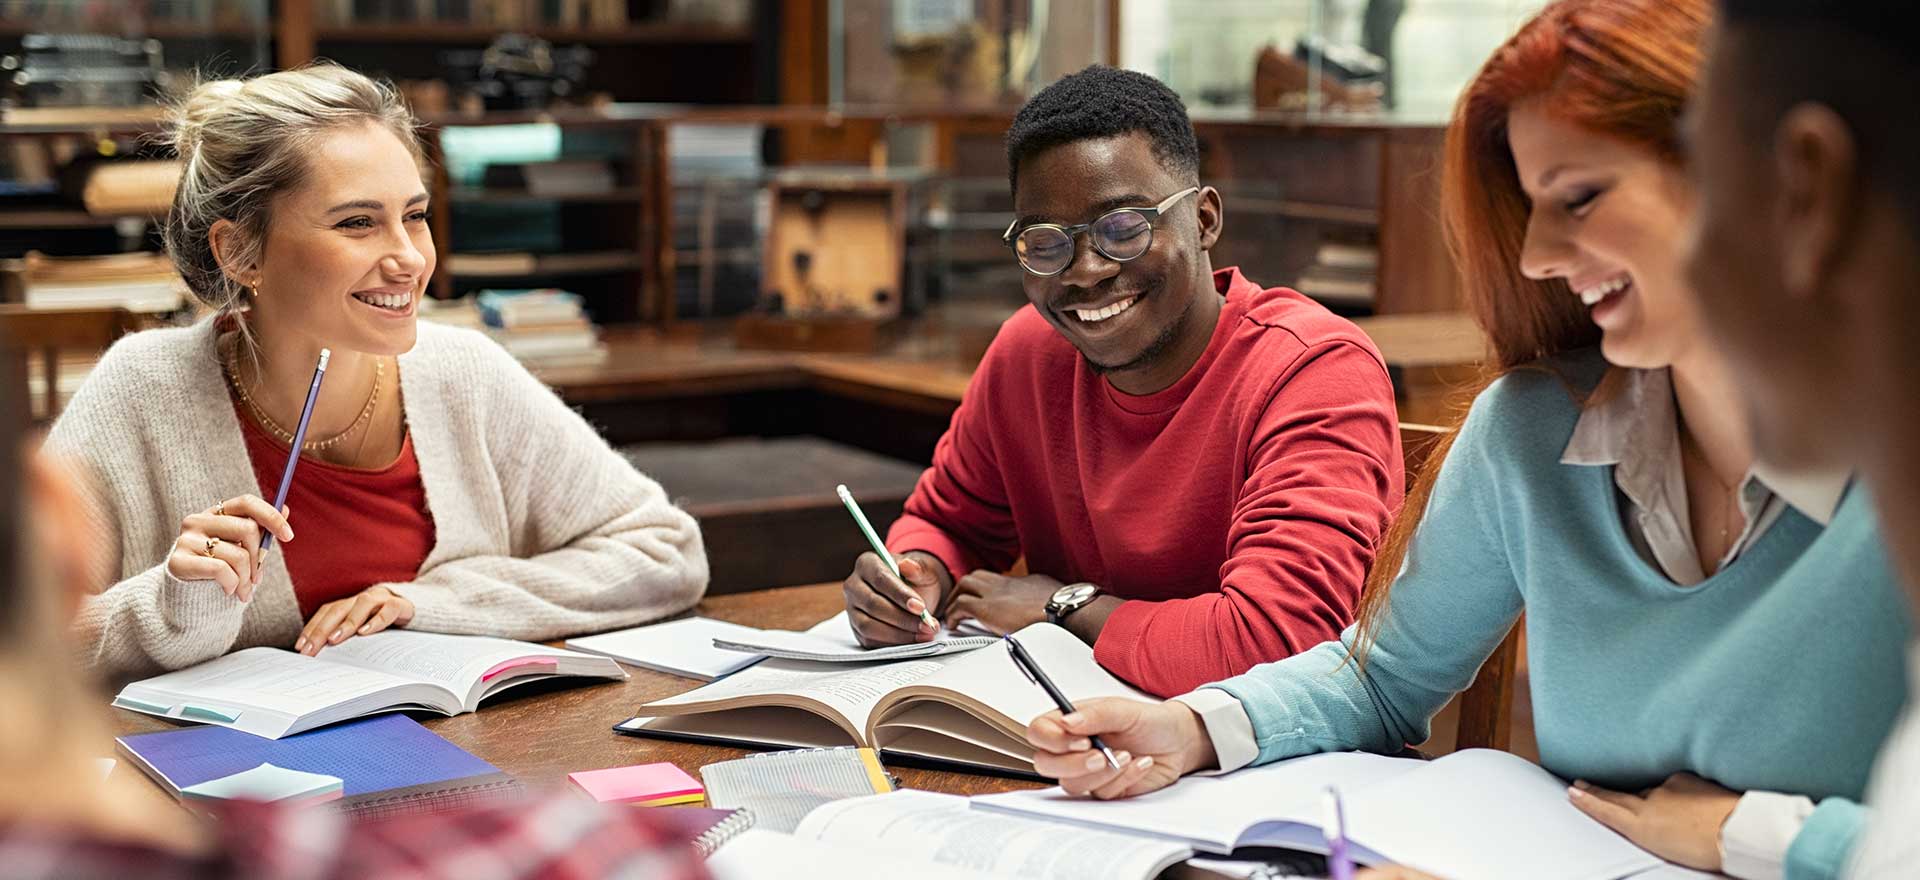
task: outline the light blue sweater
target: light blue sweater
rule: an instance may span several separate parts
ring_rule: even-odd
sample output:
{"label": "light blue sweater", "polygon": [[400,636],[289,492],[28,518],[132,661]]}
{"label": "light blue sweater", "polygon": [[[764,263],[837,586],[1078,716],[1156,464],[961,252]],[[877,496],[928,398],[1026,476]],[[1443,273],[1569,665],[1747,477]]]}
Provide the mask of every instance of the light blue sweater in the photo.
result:
{"label": "light blue sweater", "polygon": [[1563,376],[1531,369],[1506,376],[1479,396],[1438,479],[1362,678],[1343,660],[1355,634],[1214,685],[1238,698],[1253,724],[1261,763],[1312,752],[1357,749],[1388,752],[1426,739],[1431,717],[1465,687],[1524,609],[1536,731],[1543,765],[1555,774],[1632,792],[1656,785],[1675,772],[1691,771],[1729,788],[1797,793],[1822,801],[1788,852],[1788,878],[1838,876],[1857,829],[1870,764],[1906,693],[1903,649],[1909,634],[1906,611],[1863,492],[1851,491],[1825,530],[1792,508],[1728,567],[1693,588],[1676,587],[1636,553],[1621,525],[1612,467],[1566,466],[1558,461],[1580,415],[1568,386],[1590,389],[1605,368],[1597,355],[1586,353],[1557,363]]}

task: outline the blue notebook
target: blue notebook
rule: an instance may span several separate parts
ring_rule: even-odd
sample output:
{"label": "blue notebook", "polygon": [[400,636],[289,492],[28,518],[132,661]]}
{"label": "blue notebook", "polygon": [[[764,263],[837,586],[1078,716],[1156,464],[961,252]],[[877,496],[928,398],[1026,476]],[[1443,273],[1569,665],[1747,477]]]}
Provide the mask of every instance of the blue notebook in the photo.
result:
{"label": "blue notebook", "polygon": [[183,788],[250,769],[264,762],[285,768],[335,776],[342,780],[342,798],[333,803],[355,815],[430,812],[518,794],[519,786],[506,774],[403,715],[388,714],[366,718],[272,740],[224,727],[206,726],[121,737],[116,741],[133,762],[177,798]]}

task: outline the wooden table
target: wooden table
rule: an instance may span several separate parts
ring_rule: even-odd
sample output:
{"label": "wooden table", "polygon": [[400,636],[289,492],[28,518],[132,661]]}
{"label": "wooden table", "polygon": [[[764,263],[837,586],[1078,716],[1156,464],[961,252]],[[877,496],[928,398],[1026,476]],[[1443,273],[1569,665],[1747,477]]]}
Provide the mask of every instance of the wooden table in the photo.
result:
{"label": "wooden table", "polygon": [[[741,350],[719,325],[688,325],[667,332],[651,327],[612,328],[603,335],[610,355],[602,365],[534,368],[535,373],[575,405],[717,397],[763,392],[810,392],[906,415],[946,420],[958,405],[976,367],[967,354],[974,349],[935,327],[919,326],[904,332],[894,346],[882,354],[861,355]],[[1438,422],[1446,420],[1445,396],[1472,376],[1485,353],[1484,336],[1467,314],[1454,312],[1360,318],[1354,323],[1373,340],[1400,383],[1401,421]]]}
{"label": "wooden table", "polygon": [[[959,402],[975,366],[934,329],[911,330],[887,353],[864,355],[742,350],[715,326],[689,327],[669,333],[650,327],[609,328],[603,336],[610,355],[604,363],[590,366],[534,367],[535,373],[575,403],[756,391],[812,388],[915,408],[950,411]],[[1406,371],[1431,371],[1477,365],[1485,356],[1484,337],[1467,314],[1453,312],[1355,319],[1355,324],[1375,342],[1389,366]]]}
{"label": "wooden table", "polygon": [[[448,718],[433,714],[414,713],[423,725],[535,789],[562,785],[569,772],[662,761],[673,762],[690,773],[707,764],[747,754],[739,748],[624,736],[611,732],[612,726],[631,717],[638,705],[696,688],[702,682],[633,667],[625,667],[632,677],[625,682],[594,684],[562,681],[524,686],[486,704],[480,711]],[[803,629],[836,613],[842,606],[840,584],[822,584],[710,597],[698,605],[697,614],[764,628]],[[1041,787],[1039,783],[959,772],[890,766],[906,787],[947,793],[971,795]],[[112,709],[115,735],[176,729],[179,725],[128,710]]]}
{"label": "wooden table", "polygon": [[536,374],[574,404],[767,391],[815,389],[923,411],[952,412],[969,382],[974,368],[932,333],[914,332],[884,354],[857,355],[739,349],[717,326],[686,326],[669,333],[653,327],[608,328],[602,336],[609,355],[603,363],[586,366],[531,367]]}

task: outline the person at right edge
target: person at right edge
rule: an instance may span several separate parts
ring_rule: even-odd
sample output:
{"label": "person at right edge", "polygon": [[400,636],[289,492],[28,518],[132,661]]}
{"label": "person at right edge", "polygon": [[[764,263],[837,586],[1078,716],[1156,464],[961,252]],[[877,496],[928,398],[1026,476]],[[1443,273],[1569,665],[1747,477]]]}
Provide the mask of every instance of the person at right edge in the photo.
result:
{"label": "person at right edge", "polygon": [[[1546,7],[1497,50],[1462,94],[1448,133],[1442,195],[1444,225],[1475,313],[1493,343],[1492,375],[1447,449],[1436,451],[1378,556],[1357,623],[1337,640],[1164,703],[1087,699],[1073,717],[1048,712],[1029,725],[1038,768],[1072,792],[1119,798],[1158,788],[1186,773],[1350,748],[1389,753],[1428,737],[1432,716],[1461,691],[1525,610],[1530,689],[1542,766],[1570,782],[1569,803],[1654,854],[1683,866],[1746,878],[1837,876],[1864,822],[1859,807],[1873,759],[1905,696],[1906,605],[1866,494],[1851,487],[1848,472],[1778,472],[1754,453],[1739,395],[1749,376],[1730,367],[1707,330],[1695,287],[1720,280],[1685,274],[1681,244],[1695,201],[1682,164],[1675,126],[1699,75],[1709,0],[1561,0]],[[1089,735],[1134,759],[1121,772],[1095,768]]]}
{"label": "person at right edge", "polygon": [[[1740,385],[1759,457],[1784,470],[1817,476],[1859,467],[1874,500],[1913,607],[1920,613],[1920,355],[1920,120],[1913,110],[1913,85],[1920,80],[1920,30],[1912,0],[1721,0],[1699,93],[1683,124],[1691,175],[1699,200],[1688,240],[1688,268],[1709,327],[1744,380]],[[1850,857],[1849,876],[1873,879],[1920,876],[1920,690],[1914,690],[1902,721],[1880,752],[1868,792],[1867,830]],[[1909,643],[1909,687],[1920,687],[1920,643]],[[1829,641],[1852,641],[1865,635],[1836,626],[1822,636]],[[1845,855],[1837,848],[1821,860],[1830,864]],[[1809,749],[1822,748],[1818,736],[1808,736]],[[1816,816],[1829,808],[1800,804]]]}

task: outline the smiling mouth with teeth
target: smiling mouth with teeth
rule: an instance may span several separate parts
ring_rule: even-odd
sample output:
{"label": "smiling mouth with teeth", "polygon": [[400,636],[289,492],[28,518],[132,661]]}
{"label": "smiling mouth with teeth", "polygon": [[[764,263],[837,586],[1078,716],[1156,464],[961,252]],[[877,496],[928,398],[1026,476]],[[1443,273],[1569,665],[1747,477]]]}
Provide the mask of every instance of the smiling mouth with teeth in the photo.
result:
{"label": "smiling mouth with teeth", "polygon": [[1629,278],[1623,276],[1577,292],[1584,305],[1592,306],[1600,302],[1610,295],[1626,288],[1631,282]]}
{"label": "smiling mouth with teeth", "polygon": [[394,294],[354,293],[354,298],[362,302],[381,309],[392,311],[403,311],[408,308],[412,300],[412,293]]}
{"label": "smiling mouth with teeth", "polygon": [[1137,295],[1100,309],[1074,309],[1068,310],[1083,323],[1099,323],[1110,319],[1130,309],[1138,299]]}

